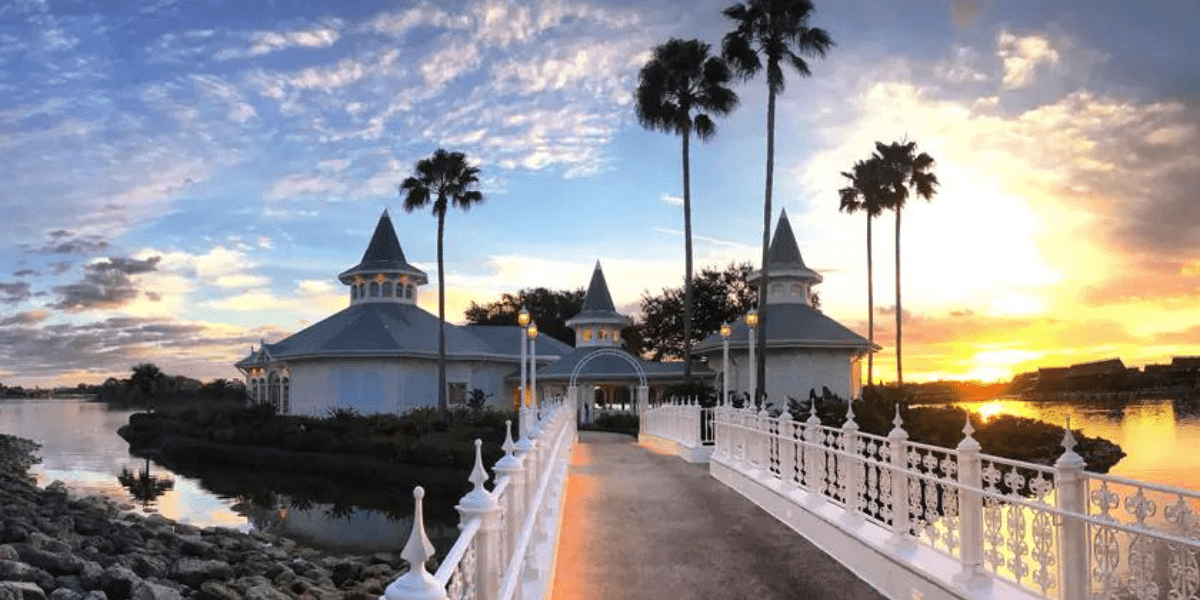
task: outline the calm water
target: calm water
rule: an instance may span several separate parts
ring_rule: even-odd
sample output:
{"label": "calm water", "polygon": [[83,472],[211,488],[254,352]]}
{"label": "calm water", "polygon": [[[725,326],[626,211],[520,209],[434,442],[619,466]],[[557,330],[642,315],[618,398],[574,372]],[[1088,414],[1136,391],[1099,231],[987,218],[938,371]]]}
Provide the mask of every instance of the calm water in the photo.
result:
{"label": "calm water", "polygon": [[986,417],[999,414],[1008,414],[1039,419],[1061,425],[1070,417],[1072,428],[1080,430],[1086,435],[1104,437],[1120,445],[1127,455],[1110,472],[1114,475],[1192,489],[1200,490],[1200,412],[1180,411],[1171,400],[1155,398],[1132,402],[1123,408],[1094,404],[1071,405],[1047,402],[1034,402],[1006,399],[961,403],[961,407]]}
{"label": "calm water", "polygon": [[[148,479],[143,474],[148,462],[129,454],[127,444],[115,431],[127,422],[132,410],[109,410],[106,405],[77,398],[0,400],[0,432],[31,439],[41,444],[41,463],[31,470],[41,486],[59,479],[78,495],[103,495],[131,505],[136,512],[157,513],[177,521],[201,527],[220,526],[244,531],[257,528],[302,540],[323,547],[371,550],[401,548],[411,529],[411,517],[392,518],[378,511],[318,504],[300,506],[282,497],[254,503],[248,498],[215,494],[205,489],[199,481],[176,474],[150,461]],[[156,497],[146,502],[139,499],[130,491],[142,482],[169,482],[158,486],[161,493],[142,494]],[[452,524],[434,525],[431,537],[453,536]],[[133,483],[127,486],[118,479],[124,469],[128,485],[132,474]]]}

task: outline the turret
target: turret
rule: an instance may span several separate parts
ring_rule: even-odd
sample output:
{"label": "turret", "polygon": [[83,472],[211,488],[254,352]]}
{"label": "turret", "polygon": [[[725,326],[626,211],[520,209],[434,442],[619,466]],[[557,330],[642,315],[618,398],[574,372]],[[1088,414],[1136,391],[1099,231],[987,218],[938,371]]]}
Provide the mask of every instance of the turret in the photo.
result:
{"label": "turret", "polygon": [[621,346],[620,331],[630,324],[630,319],[616,312],[599,260],[597,260],[581,312],[566,322],[567,326],[572,327],[576,333],[576,347],[595,346]]}
{"label": "turret", "polygon": [[381,216],[371,240],[359,264],[340,274],[337,278],[351,289],[351,304],[370,302],[396,302],[415,305],[417,298],[417,287],[428,283],[428,277],[424,272],[407,263],[386,209]]}
{"label": "turret", "polygon": [[[822,282],[822,276],[805,265],[802,258],[785,210],[781,214],[768,254],[769,276],[766,305],[779,304],[798,303],[811,306],[811,287]],[[748,281],[753,283],[762,277],[762,271],[756,271],[749,276]]]}

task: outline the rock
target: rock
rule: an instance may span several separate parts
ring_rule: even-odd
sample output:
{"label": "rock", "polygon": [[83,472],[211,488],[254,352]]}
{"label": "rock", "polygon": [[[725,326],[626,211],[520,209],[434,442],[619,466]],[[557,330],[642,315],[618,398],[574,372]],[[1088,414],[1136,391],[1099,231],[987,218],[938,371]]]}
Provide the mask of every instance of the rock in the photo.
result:
{"label": "rock", "polygon": [[217,552],[217,547],[213,544],[202,540],[199,535],[192,536],[179,536],[182,543],[180,550],[185,555],[203,558],[211,558]]}
{"label": "rock", "polygon": [[136,586],[132,595],[132,600],[183,600],[183,596],[176,590],[170,587],[147,581],[143,581]]}
{"label": "rock", "polygon": [[46,600],[45,592],[37,585],[29,582],[9,581],[0,581],[0,598],[7,596],[16,600]]}
{"label": "rock", "polygon": [[0,560],[12,560],[14,561],[20,559],[18,554],[11,544],[0,544]]}
{"label": "rock", "polygon": [[72,551],[71,546],[65,542],[51,537],[39,532],[31,532],[29,541],[32,546],[40,550],[57,553],[68,553]]}
{"label": "rock", "polygon": [[51,575],[43,570],[19,561],[5,560],[0,560],[0,581],[35,583],[43,589],[53,589],[55,581]]}
{"label": "rock", "polygon": [[124,600],[131,597],[134,589],[142,580],[129,568],[119,564],[114,564],[105,569],[101,584],[103,590],[109,600]]}
{"label": "rock", "polygon": [[222,583],[215,581],[206,581],[201,585],[197,600],[244,600],[242,594],[236,590]]}
{"label": "rock", "polygon": [[55,578],[56,589],[66,589],[78,592],[80,598],[87,591],[83,585],[81,579],[75,575],[63,575]]}
{"label": "rock", "polygon": [[268,585],[257,585],[246,590],[245,597],[246,600],[292,600],[290,596],[283,592],[276,589],[272,586]]}
{"label": "rock", "polygon": [[166,577],[169,569],[167,561],[157,556],[139,553],[135,553],[121,556],[117,558],[117,562],[129,568],[140,577],[145,578],[153,577],[158,578]]}
{"label": "rock", "polygon": [[351,561],[342,561],[335,564],[332,569],[330,576],[335,586],[340,587],[349,580],[355,580],[361,577],[363,569],[362,565]]}
{"label": "rock", "polygon": [[52,493],[59,494],[64,496],[67,495],[68,491],[67,485],[61,480],[55,480],[55,481],[46,486],[45,490]]}
{"label": "rock", "polygon": [[87,593],[83,598],[83,600],[108,600],[107,595],[102,591],[98,590],[94,590]]}
{"label": "rock", "polygon": [[61,587],[56,589],[49,595],[48,600],[81,600],[84,595],[82,592],[64,587]]}
{"label": "rock", "polygon": [[89,560],[85,560],[79,575],[82,584],[86,590],[93,591],[99,590],[103,583],[104,569],[97,563]]}
{"label": "rock", "polygon": [[[15,543],[11,546],[17,552],[21,561],[57,575],[76,574],[82,570],[84,560],[70,553],[69,547],[65,550],[52,551],[48,549],[52,545],[38,544],[35,540],[32,544]],[[41,534],[35,534],[32,539]]]}
{"label": "rock", "polygon": [[191,587],[198,587],[206,580],[219,580],[226,581],[234,577],[234,573],[231,567],[225,562],[213,560],[206,560],[188,557],[184,557],[177,560],[171,569],[170,578]]}

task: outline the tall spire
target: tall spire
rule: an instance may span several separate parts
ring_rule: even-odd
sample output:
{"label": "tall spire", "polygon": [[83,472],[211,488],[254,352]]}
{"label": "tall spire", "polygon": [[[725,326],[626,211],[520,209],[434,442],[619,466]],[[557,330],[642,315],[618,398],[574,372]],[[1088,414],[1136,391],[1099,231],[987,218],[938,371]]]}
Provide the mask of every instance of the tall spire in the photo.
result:
{"label": "tall spire", "polygon": [[[821,275],[805,265],[785,210],[782,210],[769,250],[770,279],[768,283],[766,304],[783,303],[799,303],[811,305],[811,287],[823,281]],[[750,274],[749,281],[753,282],[762,276],[761,270]]]}
{"label": "tall spire", "polygon": [[393,301],[411,304],[416,303],[416,287],[428,283],[428,278],[425,272],[407,263],[386,208],[382,214],[360,263],[338,275],[338,279],[345,285],[351,286],[351,303]]}
{"label": "tall spire", "polygon": [[589,286],[583,303],[582,312],[600,312],[615,313],[615,307],[610,294],[599,260],[597,260]]}
{"label": "tall spire", "polygon": [[599,261],[597,261],[584,300],[581,312],[567,321],[566,325],[576,330],[576,346],[594,345],[616,346],[620,341],[620,330],[630,324],[630,320],[616,311]]}

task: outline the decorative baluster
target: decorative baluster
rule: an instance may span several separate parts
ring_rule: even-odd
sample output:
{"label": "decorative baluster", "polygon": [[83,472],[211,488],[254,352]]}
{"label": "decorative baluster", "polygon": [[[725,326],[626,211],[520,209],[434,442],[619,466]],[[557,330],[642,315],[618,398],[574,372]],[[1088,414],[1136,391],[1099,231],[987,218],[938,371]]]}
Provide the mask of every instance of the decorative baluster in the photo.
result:
{"label": "decorative baluster", "polygon": [[779,455],[780,491],[787,495],[794,488],[795,470],[795,457],[796,447],[794,434],[795,430],[795,425],[789,412],[785,410],[777,418]]}
{"label": "decorative baluster", "polygon": [[504,533],[506,540],[506,544],[502,553],[501,564],[506,566],[516,545],[524,521],[525,491],[525,471],[522,460],[514,454],[517,447],[512,438],[512,424],[509,419],[506,423],[507,430],[506,439],[502,447],[506,453],[494,466],[495,472],[509,478],[509,483],[503,497],[506,504],[506,513],[505,524],[508,530]]}
{"label": "decorative baluster", "polygon": [[966,423],[963,429],[964,437],[957,447],[958,482],[963,486],[959,494],[959,538],[961,546],[960,557],[961,570],[957,577],[958,581],[969,588],[989,584],[990,580],[983,567],[983,505],[982,498],[976,490],[982,488],[982,470],[980,456],[981,445],[973,437],[974,430],[968,413]]}
{"label": "decorative baluster", "polygon": [[909,480],[906,473],[907,467],[907,448],[908,434],[903,428],[903,421],[900,415],[899,402],[895,406],[894,426],[888,436],[891,454],[891,507],[893,538],[893,542],[897,547],[904,548],[910,547],[913,541],[909,533],[909,495],[908,490]]}
{"label": "decorative baluster", "polygon": [[1076,443],[1071,430],[1069,416],[1062,444],[1065,450],[1055,463],[1055,486],[1057,490],[1058,507],[1068,513],[1061,517],[1060,538],[1062,593],[1061,600],[1085,600],[1089,595],[1089,567],[1087,524],[1075,515],[1087,515],[1085,467],[1084,461],[1074,450]]}
{"label": "decorative baluster", "polygon": [[464,594],[464,597],[473,597],[482,600],[493,600],[498,592],[502,565],[499,561],[501,553],[500,549],[504,542],[503,532],[499,531],[501,507],[492,494],[485,489],[484,485],[489,478],[482,464],[481,449],[481,439],[475,440],[475,465],[468,479],[475,487],[463,497],[457,507],[463,525],[472,518],[481,518],[481,525],[474,542],[476,546],[475,573],[462,572],[460,576],[473,579],[466,587],[475,589],[475,594]]}
{"label": "decorative baluster", "polygon": [[846,513],[845,517],[849,523],[856,524],[861,520],[859,490],[859,482],[862,461],[858,445],[858,435],[859,427],[855,421],[852,406],[852,399],[847,405],[847,416],[842,428],[841,447],[842,454],[839,461],[839,478],[841,482],[843,500]]}
{"label": "decorative baluster", "polygon": [[409,570],[387,587],[381,600],[449,600],[446,592],[427,569],[426,562],[434,556],[434,547],[427,536],[423,520],[423,504],[424,490],[420,485],[413,489],[414,503],[413,527],[408,540],[400,555],[409,565]]}
{"label": "decorative baluster", "polygon": [[822,433],[820,420],[816,414],[815,402],[813,402],[810,411],[810,415],[806,422],[807,445],[805,451],[806,472],[808,483],[810,501],[816,504],[824,503],[824,496],[822,490],[825,477],[825,455],[821,443]]}

